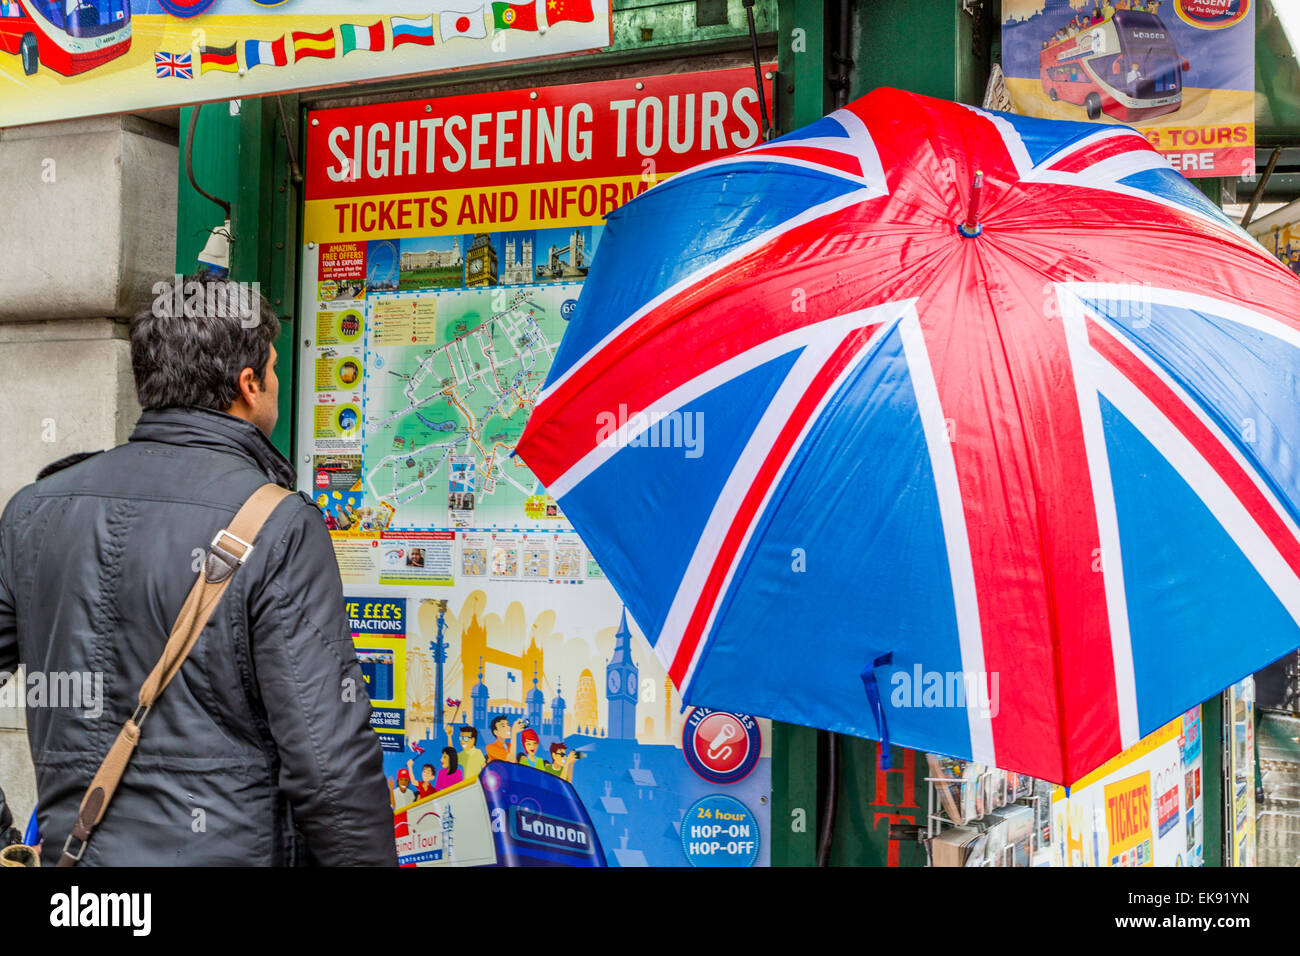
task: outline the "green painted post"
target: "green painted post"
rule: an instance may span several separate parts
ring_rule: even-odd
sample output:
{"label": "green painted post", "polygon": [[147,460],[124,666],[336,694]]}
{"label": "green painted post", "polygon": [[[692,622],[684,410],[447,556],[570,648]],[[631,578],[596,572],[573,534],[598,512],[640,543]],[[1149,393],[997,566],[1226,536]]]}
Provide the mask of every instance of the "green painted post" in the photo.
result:
{"label": "green painted post", "polygon": [[[771,864],[779,866],[813,866],[816,862],[819,815],[818,731],[790,724],[773,723],[771,824],[772,838]],[[818,0],[779,0],[777,15],[778,69],[775,98],[775,121],[779,132],[790,132],[826,115],[832,99],[827,81],[826,34],[826,5]]]}
{"label": "green painted post", "polygon": [[[974,17],[949,0],[915,0],[907,3],[854,4],[850,14],[853,25],[850,49],[852,58],[850,98],[858,97],[878,86],[887,85],[971,103],[980,102],[987,77],[992,17],[982,6]],[[925,825],[926,769],[923,755],[894,747],[894,770],[878,772],[876,742],[840,735],[838,807],[831,865],[924,866],[927,858],[921,843],[888,840],[890,823]],[[778,23],[778,118],[781,131],[796,129],[826,114],[834,102],[827,75],[836,71],[831,45],[838,5],[810,0],[780,0]],[[803,808],[817,808],[819,765],[816,731],[777,723],[774,727],[773,764],[773,864],[810,866],[816,862],[818,819],[800,833],[791,829]]]}
{"label": "green painted post", "polygon": [[[267,247],[271,234],[270,224],[296,223],[296,208],[278,209],[271,203],[265,179],[270,179],[277,168],[277,155],[266,156],[263,103],[274,104],[274,100],[243,100],[240,111],[233,115],[227,102],[206,104],[201,108],[193,145],[193,170],[196,182],[208,192],[232,203],[231,277],[237,281],[258,282],[281,318],[282,332],[275,346],[279,355],[277,376],[280,380],[279,418],[272,440],[285,455],[291,452],[296,356],[294,341],[292,301],[281,289],[287,283],[291,291],[296,240],[281,239],[290,266],[285,274],[283,254],[273,270]],[[194,106],[181,110],[179,156],[176,271],[184,275],[193,273],[211,230],[224,224],[224,210],[191,187],[186,171],[186,138]]]}
{"label": "green painted post", "polygon": [[879,744],[874,741],[840,735],[840,781],[837,818],[830,866],[921,867],[927,863],[924,845],[915,839],[890,841],[891,825],[926,827],[928,766],[924,754],[899,747],[891,747],[891,768],[883,771],[878,765]]}
{"label": "green painted post", "polygon": [[818,0],[780,0],[778,22],[778,65],[779,73],[776,93],[778,130],[787,133],[810,123],[826,114],[832,105],[832,96],[827,77],[830,64],[827,47],[827,24],[828,6]]}
{"label": "green painted post", "polygon": [[854,61],[849,98],[857,98],[878,87],[888,86],[949,100],[977,104],[982,100],[990,62],[990,46],[995,27],[989,5],[979,4],[968,14],[956,0],[910,0],[906,2],[854,4],[851,55]]}
{"label": "green painted post", "polygon": [[[296,318],[297,191],[290,180],[288,152],[275,96],[244,101],[239,118],[237,201],[232,216],[232,243],[231,277],[237,281],[257,282],[279,318],[282,327],[276,345],[280,385],[279,416],[271,441],[292,460],[295,398],[298,375],[297,323]],[[298,105],[296,97],[284,97],[285,117],[291,121],[290,134],[298,140]]]}
{"label": "green painted post", "polygon": [[1206,867],[1224,867],[1225,823],[1224,805],[1225,795],[1232,789],[1224,786],[1225,760],[1225,736],[1223,693],[1202,704],[1203,808],[1203,862]]}
{"label": "green painted post", "polygon": [[[195,131],[193,169],[196,182],[208,192],[233,203],[238,182],[237,156],[240,121],[238,116],[231,116],[226,102],[203,105]],[[194,107],[187,107],[180,110],[176,268],[181,275],[195,272],[198,257],[208,238],[210,230],[223,224],[224,213],[221,208],[194,190],[186,175],[186,137]]]}

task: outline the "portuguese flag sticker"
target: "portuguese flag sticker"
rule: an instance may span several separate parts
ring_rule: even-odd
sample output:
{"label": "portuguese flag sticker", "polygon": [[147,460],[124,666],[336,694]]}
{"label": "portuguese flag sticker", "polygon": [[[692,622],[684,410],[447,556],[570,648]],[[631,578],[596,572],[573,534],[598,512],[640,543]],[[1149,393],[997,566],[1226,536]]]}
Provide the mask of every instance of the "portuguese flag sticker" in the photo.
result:
{"label": "portuguese flag sticker", "polygon": [[494,24],[497,29],[512,29],[538,31],[535,3],[514,4],[505,2],[493,2],[493,9]]}

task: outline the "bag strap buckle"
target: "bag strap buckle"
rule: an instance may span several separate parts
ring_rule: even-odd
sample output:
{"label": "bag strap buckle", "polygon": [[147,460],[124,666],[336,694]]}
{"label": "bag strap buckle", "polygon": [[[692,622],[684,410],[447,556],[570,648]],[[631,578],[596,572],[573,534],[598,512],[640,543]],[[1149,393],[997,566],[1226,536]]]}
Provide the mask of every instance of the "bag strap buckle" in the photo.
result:
{"label": "bag strap buckle", "polygon": [[[209,551],[204,574],[207,581],[214,583],[222,581],[244,563],[254,549],[253,545],[224,528],[217,532],[209,546]],[[222,543],[223,538],[242,548],[241,553]]]}
{"label": "bag strap buckle", "polygon": [[[73,862],[80,862],[88,844],[88,840],[80,838],[74,833],[70,833],[63,848],[62,857]],[[75,853],[70,849],[75,839],[80,844]]]}
{"label": "bag strap buckle", "polygon": [[[236,566],[243,564],[254,548],[254,545],[235,535],[227,529],[223,528],[214,536],[209,548],[220,551],[224,555],[234,560]],[[239,555],[227,548],[222,547],[220,542],[223,537],[228,538],[235,543],[242,546],[243,552]]]}

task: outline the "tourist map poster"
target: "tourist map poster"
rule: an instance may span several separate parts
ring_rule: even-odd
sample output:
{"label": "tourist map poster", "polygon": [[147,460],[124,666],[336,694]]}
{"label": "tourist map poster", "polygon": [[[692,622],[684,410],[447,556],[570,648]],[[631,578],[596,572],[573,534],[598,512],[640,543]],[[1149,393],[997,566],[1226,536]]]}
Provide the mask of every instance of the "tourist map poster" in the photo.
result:
{"label": "tourist map poster", "polygon": [[332,536],[389,784],[400,861],[409,865],[762,865],[770,860],[770,723],[745,715],[684,705],[607,580],[557,505],[513,452],[580,295],[608,213],[677,171],[758,142],[759,120],[753,70],[741,69],[319,111],[308,115],[301,308],[304,316],[297,435],[299,487],[313,497]]}

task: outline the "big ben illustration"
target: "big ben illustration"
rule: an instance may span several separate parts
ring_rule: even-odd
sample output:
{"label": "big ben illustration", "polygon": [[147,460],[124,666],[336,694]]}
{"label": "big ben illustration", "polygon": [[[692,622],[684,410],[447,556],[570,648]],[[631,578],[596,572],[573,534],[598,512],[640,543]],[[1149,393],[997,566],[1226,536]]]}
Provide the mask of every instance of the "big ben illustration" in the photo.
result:
{"label": "big ben illustration", "polygon": [[631,637],[624,608],[619,628],[615,636],[615,650],[606,667],[606,694],[608,705],[608,738],[636,740],[636,712],[639,692],[638,669],[632,658],[631,647]]}
{"label": "big ben illustration", "polygon": [[466,285],[470,287],[496,285],[498,280],[498,272],[497,253],[487,233],[476,234],[466,254]]}

